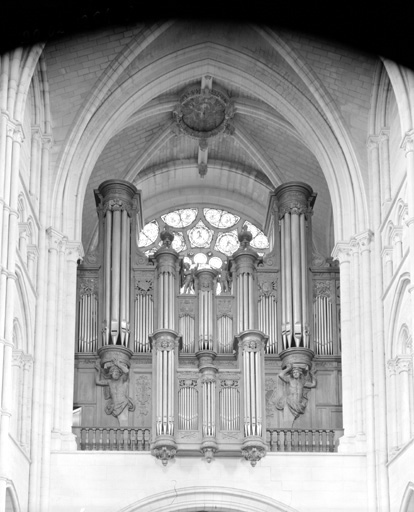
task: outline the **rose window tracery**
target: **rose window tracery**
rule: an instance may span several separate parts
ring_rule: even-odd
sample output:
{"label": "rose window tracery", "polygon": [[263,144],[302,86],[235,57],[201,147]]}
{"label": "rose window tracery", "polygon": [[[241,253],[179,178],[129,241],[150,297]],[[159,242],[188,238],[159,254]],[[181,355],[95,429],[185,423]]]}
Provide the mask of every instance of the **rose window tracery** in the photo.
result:
{"label": "rose window tracery", "polygon": [[251,245],[263,256],[269,247],[269,242],[267,237],[256,225],[236,214],[225,210],[214,208],[183,208],[166,213],[146,224],[139,235],[138,247],[144,249],[147,256],[152,255],[162,244],[159,235],[165,225],[179,230],[171,230],[174,234],[174,239],[171,247],[184,257],[184,262],[188,263],[190,267],[222,269],[226,266],[227,258],[240,248],[238,233],[245,225],[253,235]]}

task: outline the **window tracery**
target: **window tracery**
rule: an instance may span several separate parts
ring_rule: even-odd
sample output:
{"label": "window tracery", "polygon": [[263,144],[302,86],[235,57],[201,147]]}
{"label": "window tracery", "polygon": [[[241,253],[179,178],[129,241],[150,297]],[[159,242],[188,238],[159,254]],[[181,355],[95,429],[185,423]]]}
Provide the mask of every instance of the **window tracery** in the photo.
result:
{"label": "window tracery", "polygon": [[179,230],[173,230],[174,236],[172,247],[184,257],[184,261],[192,267],[221,269],[226,261],[240,246],[238,238],[238,231],[246,226],[253,235],[251,246],[260,251],[258,255],[263,256],[269,248],[269,241],[266,235],[256,225],[236,214],[223,209],[211,208],[197,208],[193,207],[179,209],[165,213],[147,223],[139,234],[138,246],[143,249],[148,257],[153,255],[161,244],[159,236],[163,224]]}

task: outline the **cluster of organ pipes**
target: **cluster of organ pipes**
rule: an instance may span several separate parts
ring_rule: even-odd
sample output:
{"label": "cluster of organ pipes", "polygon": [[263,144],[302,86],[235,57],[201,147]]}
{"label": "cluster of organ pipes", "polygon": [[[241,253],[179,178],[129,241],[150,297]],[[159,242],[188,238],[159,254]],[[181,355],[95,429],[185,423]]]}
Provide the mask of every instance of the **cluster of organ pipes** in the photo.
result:
{"label": "cluster of organ pipes", "polygon": [[81,295],[78,305],[78,341],[77,352],[96,352],[98,348],[98,303],[96,295],[93,293],[90,293]]}
{"label": "cluster of organ pipes", "polygon": [[201,290],[199,293],[199,350],[213,350],[213,291],[209,289],[210,290]]}
{"label": "cluster of organ pipes", "polygon": [[260,352],[245,350],[243,353],[243,363],[244,383],[245,387],[244,392],[245,396],[244,405],[244,434],[246,437],[251,436],[262,436],[262,370],[260,362]]}
{"label": "cluster of organ pipes", "polygon": [[307,323],[308,315],[308,288],[307,284],[308,278],[306,232],[306,221],[304,213],[300,214],[287,212],[281,220],[281,265],[282,287],[282,337],[284,349],[301,346],[309,349],[309,335],[305,334],[308,329]]}
{"label": "cluster of organ pipes", "polygon": [[106,306],[105,317],[107,321],[106,328],[103,332],[103,345],[116,344],[128,346],[129,342],[129,329],[130,263],[130,219],[126,209],[107,209],[105,217],[105,230],[106,234],[104,244],[104,267],[105,271],[104,282],[104,302]]}
{"label": "cluster of organ pipes", "polygon": [[215,407],[215,380],[211,379],[206,379],[202,382],[203,404],[203,419],[202,432],[204,438],[210,436],[214,437],[216,432]]}
{"label": "cluster of organ pipes", "polygon": [[158,275],[159,296],[158,309],[159,307],[158,318],[158,323],[160,328],[173,329],[175,324],[175,313],[174,306],[176,292],[175,287],[176,284],[174,272],[168,269],[160,271]]}
{"label": "cluster of organ pipes", "polygon": [[333,355],[333,313],[332,302],[330,298],[325,296],[317,296],[314,302],[314,340],[315,352],[320,355]]}
{"label": "cluster of organ pipes", "polygon": [[266,347],[266,353],[273,354],[277,354],[278,350],[278,332],[276,318],[277,320],[277,303],[275,298],[272,294],[268,296],[262,296],[258,305],[258,324],[259,330],[265,333],[270,337]]}
{"label": "cluster of organ pipes", "polygon": [[255,299],[254,288],[255,284],[253,280],[253,274],[248,271],[240,273],[237,277],[237,308],[238,328],[238,332],[242,332],[247,329],[251,328],[253,324],[255,316],[254,312],[255,304]]}
{"label": "cluster of organ pipes", "polygon": [[195,340],[194,333],[195,325],[194,318],[189,315],[182,315],[179,320],[179,330],[182,335],[183,347],[182,352],[187,353],[195,353]]}
{"label": "cluster of organ pipes", "polygon": [[156,435],[167,435],[172,436],[174,433],[174,382],[175,378],[174,357],[174,350],[164,350],[158,349],[156,354],[157,360],[157,376],[158,384],[157,389],[156,412]]}
{"label": "cluster of organ pipes", "polygon": [[148,295],[138,294],[135,300],[135,307],[134,316],[135,320],[134,347],[134,352],[146,353],[151,351],[149,340],[149,336],[153,331],[153,327],[154,307],[152,295],[146,294]]}
{"label": "cluster of organ pipes", "polygon": [[193,386],[184,386],[179,390],[178,399],[178,404],[179,408],[178,413],[178,428],[181,430],[198,430],[198,390]]}
{"label": "cluster of organ pipes", "polygon": [[240,429],[240,392],[234,387],[230,387],[223,386],[220,392],[220,426],[221,430],[227,430],[232,431]]}
{"label": "cluster of organ pipes", "polygon": [[233,353],[233,341],[234,337],[233,330],[233,319],[226,315],[223,315],[218,319],[217,324],[218,353]]}

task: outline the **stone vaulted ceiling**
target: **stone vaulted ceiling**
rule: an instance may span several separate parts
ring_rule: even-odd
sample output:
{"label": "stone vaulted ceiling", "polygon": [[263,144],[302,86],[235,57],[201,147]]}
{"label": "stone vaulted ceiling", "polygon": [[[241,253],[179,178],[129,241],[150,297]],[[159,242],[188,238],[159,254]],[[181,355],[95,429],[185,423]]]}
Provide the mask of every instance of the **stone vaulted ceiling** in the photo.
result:
{"label": "stone vaulted ceiling", "polygon": [[[330,189],[319,151],[313,142],[325,136],[323,126],[332,127],[332,140],[341,137],[349,142],[349,153],[362,184],[365,180],[367,131],[371,91],[378,60],[292,33],[284,33],[249,25],[173,21],[153,27],[139,26],[127,31],[119,29],[83,36],[66,43],[55,43],[46,48],[52,114],[59,123],[56,127],[56,159],[61,159],[67,137],[89,115],[101,116],[109,126],[99,134],[104,142],[91,161],[90,168],[81,170],[89,175],[85,191],[82,227],[82,240],[86,251],[96,233],[97,220],[93,190],[105,179],[119,178],[131,180],[142,192],[144,220],[148,221],[163,212],[180,207],[210,205],[244,214],[260,227],[264,225],[269,193],[282,183],[295,180],[309,183],[318,194],[313,217],[314,238],[318,251],[328,257],[334,243],[334,216]],[[229,101],[229,106],[197,99],[185,105],[188,124],[208,131],[218,126],[227,115],[230,126],[207,139],[208,151],[202,150],[198,139],[178,128],[175,113],[183,93],[190,88],[221,92]],[[206,176],[200,176],[200,162],[207,165]]]}

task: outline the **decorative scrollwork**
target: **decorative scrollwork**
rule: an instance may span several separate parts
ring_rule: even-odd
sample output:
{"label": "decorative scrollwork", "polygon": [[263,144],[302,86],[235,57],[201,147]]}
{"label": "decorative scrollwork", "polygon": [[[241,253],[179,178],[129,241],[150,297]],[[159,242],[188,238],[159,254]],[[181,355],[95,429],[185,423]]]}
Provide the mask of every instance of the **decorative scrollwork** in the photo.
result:
{"label": "decorative scrollwork", "polygon": [[97,294],[98,290],[98,282],[97,278],[84,278],[80,280],[79,291],[80,298],[86,295],[92,295]]}
{"label": "decorative scrollwork", "polygon": [[142,296],[153,296],[153,287],[154,283],[152,275],[147,273],[143,273],[136,276],[135,287],[135,297]]}
{"label": "decorative scrollwork", "polygon": [[324,281],[315,281],[314,284],[314,297],[325,297],[330,298],[331,296],[331,282],[327,280],[322,280]]}
{"label": "decorative scrollwork", "polygon": [[278,277],[276,273],[258,273],[258,283],[259,301],[263,296],[267,297],[272,296],[277,298],[277,293]]}

